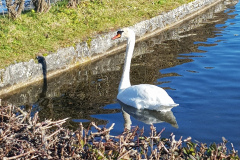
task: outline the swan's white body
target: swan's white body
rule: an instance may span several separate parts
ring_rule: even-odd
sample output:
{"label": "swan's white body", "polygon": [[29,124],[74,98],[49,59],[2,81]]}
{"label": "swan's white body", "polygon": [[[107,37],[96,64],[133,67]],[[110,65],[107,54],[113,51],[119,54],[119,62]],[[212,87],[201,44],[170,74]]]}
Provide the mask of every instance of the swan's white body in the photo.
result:
{"label": "swan's white body", "polygon": [[127,42],[126,55],[125,59],[123,72],[121,80],[119,86],[119,91],[117,97],[118,100],[127,105],[134,107],[138,109],[146,109],[162,111],[168,111],[172,108],[176,106],[178,106],[178,104],[174,103],[173,99],[169,96],[165,90],[157,86],[148,84],[143,84],[135,85],[131,86],[130,81],[130,70],[131,60],[133,53],[135,42],[135,34],[132,30],[128,28],[125,28],[120,31],[118,31],[118,35],[113,38],[114,39],[122,37],[127,38]]}
{"label": "swan's white body", "polygon": [[172,108],[176,106],[177,106],[172,99],[167,93],[164,89],[161,88],[154,85],[146,84],[141,84],[139,85],[134,85],[120,91],[117,96],[117,99],[123,103],[127,105],[132,106],[138,109],[148,109],[160,111],[168,111]]}

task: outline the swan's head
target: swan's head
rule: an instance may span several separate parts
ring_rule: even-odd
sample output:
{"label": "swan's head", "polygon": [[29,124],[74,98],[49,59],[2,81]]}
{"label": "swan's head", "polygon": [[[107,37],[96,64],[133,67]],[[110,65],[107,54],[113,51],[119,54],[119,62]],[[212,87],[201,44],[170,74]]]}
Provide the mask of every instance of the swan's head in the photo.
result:
{"label": "swan's head", "polygon": [[112,40],[114,40],[120,38],[124,38],[128,39],[130,37],[135,37],[135,35],[134,31],[129,28],[124,28],[122,29],[117,31],[117,35],[112,38]]}

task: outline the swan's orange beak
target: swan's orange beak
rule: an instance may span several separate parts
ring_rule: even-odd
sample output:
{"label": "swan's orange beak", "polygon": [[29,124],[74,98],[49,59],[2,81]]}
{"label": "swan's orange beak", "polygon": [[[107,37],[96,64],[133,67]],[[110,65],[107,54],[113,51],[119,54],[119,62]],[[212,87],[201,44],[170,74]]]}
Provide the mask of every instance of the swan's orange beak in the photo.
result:
{"label": "swan's orange beak", "polygon": [[114,40],[121,37],[121,34],[119,32],[117,35],[112,38],[112,40]]}

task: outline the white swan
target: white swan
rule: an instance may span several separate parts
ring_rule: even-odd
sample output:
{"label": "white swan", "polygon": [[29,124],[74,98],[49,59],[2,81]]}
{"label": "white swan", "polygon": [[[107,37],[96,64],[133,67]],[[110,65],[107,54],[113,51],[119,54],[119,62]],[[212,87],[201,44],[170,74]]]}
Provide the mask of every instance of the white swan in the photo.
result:
{"label": "white swan", "polygon": [[176,106],[178,106],[178,104],[174,103],[173,99],[169,96],[165,90],[161,88],[154,85],[147,84],[143,84],[135,85],[131,86],[130,81],[130,70],[131,60],[133,53],[135,42],[135,35],[134,31],[128,28],[122,28],[124,29],[118,31],[116,36],[112,38],[113,40],[119,38],[125,38],[127,39],[127,43],[125,59],[123,72],[121,80],[119,86],[117,98],[118,100],[127,105],[134,107],[138,109],[147,109],[161,111],[168,111],[172,108]]}

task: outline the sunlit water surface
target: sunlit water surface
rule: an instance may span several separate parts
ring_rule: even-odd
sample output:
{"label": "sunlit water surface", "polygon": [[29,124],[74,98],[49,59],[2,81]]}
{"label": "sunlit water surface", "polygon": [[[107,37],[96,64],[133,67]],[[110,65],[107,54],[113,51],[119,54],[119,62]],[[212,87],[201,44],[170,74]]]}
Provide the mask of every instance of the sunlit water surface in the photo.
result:
{"label": "sunlit water surface", "polygon": [[124,51],[114,55],[106,57],[103,59],[62,74],[58,77],[48,79],[48,84],[42,87],[42,82],[31,86],[15,93],[11,96],[7,96],[2,99],[23,106],[33,105],[33,111],[40,110],[40,114],[41,119],[48,118],[58,119],[68,117],[73,118],[66,125],[71,128],[77,128],[78,122],[82,122],[86,125],[91,121],[95,121],[101,126],[106,125],[107,127],[114,123],[116,124],[110,134],[117,135],[123,132],[125,121],[123,117],[125,111],[131,115],[131,120],[132,126],[137,126],[144,127],[147,135],[150,131],[150,125],[145,123],[158,122],[154,124],[159,131],[166,128],[162,135],[163,137],[167,137],[172,133],[176,134],[176,138],[191,136],[193,140],[208,143],[214,142],[221,143],[223,135],[229,141],[233,143],[236,149],[240,149],[240,128],[239,124],[240,120],[240,57],[240,3],[227,5],[221,4],[196,18],[149,39],[136,44],[134,56],[132,60],[131,71],[131,84],[147,83],[154,84],[164,88],[179,106],[172,109],[172,111],[166,114],[152,111],[137,111],[125,107],[123,115],[121,106],[116,100],[118,84],[120,80],[121,76],[124,59]]}

